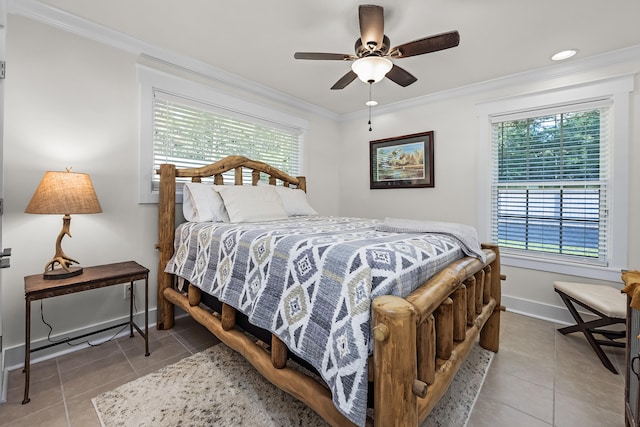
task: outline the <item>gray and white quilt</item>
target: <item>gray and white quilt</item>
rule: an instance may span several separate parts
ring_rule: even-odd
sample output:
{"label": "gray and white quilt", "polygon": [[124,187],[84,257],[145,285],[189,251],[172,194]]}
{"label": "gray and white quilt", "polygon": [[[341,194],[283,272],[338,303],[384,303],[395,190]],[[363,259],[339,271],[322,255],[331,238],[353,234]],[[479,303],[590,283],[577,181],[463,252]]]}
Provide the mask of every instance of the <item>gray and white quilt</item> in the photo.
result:
{"label": "gray and white quilt", "polygon": [[277,335],[292,351],[315,367],[332,391],[334,404],[348,418],[358,425],[365,425],[367,396],[367,361],[373,347],[370,328],[370,304],[376,296],[388,294],[404,297],[449,263],[464,256],[458,239],[447,234],[378,231],[379,220],[337,217],[294,217],[287,220],[255,223],[184,223],[176,230],[175,253],[164,271],[180,276],[201,289],[246,314],[252,323]]}

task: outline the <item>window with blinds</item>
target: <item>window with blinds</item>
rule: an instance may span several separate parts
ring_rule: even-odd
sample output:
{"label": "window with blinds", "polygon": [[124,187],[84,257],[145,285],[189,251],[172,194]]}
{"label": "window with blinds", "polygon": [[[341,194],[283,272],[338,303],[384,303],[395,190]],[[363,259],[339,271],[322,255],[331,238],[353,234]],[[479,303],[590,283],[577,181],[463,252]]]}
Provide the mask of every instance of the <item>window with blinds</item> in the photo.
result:
{"label": "window with blinds", "polygon": [[[156,171],[161,163],[173,163],[178,168],[192,168],[207,165],[230,155],[240,155],[267,163],[293,176],[300,176],[302,130],[234,111],[227,110],[198,101],[169,94],[155,89],[153,95],[153,166]],[[159,186],[159,177],[153,173],[152,190],[156,191]],[[233,175],[225,176],[225,180],[233,184]],[[243,181],[251,182],[250,171]]]}
{"label": "window with blinds", "polygon": [[608,198],[607,194],[609,178],[608,163],[608,120],[609,107],[605,101],[496,117],[492,117],[492,221],[491,225],[492,239],[507,251],[518,252],[532,256],[560,258],[597,265],[606,265],[608,258]]}

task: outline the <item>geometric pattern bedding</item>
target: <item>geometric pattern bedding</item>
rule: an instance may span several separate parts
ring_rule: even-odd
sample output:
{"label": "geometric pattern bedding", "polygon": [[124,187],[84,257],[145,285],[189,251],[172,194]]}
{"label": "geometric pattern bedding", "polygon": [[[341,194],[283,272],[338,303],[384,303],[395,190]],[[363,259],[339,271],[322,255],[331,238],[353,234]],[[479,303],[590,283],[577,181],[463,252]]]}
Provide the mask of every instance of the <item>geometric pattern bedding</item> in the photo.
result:
{"label": "geometric pattern bedding", "polygon": [[254,223],[183,223],[176,230],[175,253],[164,270],[185,279],[195,286],[246,314],[252,323],[275,334],[297,355],[313,365],[331,389],[334,405],[356,425],[365,425],[367,394],[367,362],[373,346],[370,328],[370,308],[372,299],[380,295],[389,294],[404,297],[449,263],[462,257],[463,253],[456,239],[442,234],[410,233],[394,233],[377,231],[380,220],[337,217],[304,216],[285,220]]}

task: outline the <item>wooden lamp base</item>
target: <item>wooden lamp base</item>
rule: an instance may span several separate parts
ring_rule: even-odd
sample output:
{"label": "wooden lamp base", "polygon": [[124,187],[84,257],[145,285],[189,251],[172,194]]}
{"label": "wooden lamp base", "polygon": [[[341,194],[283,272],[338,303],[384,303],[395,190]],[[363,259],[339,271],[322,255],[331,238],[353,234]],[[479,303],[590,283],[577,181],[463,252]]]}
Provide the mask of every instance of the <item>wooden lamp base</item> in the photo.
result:
{"label": "wooden lamp base", "polygon": [[[71,267],[72,264],[76,264],[79,263],[64,253],[61,247],[61,243],[64,236],[67,235],[71,238],[70,229],[70,215],[66,214],[63,218],[63,226],[56,240],[56,251],[54,256],[45,266],[45,270],[43,274],[43,279],[52,280],[63,279],[80,275],[83,271],[82,267]],[[55,268],[58,263],[62,268]]]}

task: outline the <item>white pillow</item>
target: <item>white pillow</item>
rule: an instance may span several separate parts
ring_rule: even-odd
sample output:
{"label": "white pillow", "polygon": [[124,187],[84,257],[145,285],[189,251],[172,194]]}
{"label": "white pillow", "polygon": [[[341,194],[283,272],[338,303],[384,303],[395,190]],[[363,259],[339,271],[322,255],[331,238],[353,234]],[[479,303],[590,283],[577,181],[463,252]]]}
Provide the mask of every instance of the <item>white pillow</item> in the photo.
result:
{"label": "white pillow", "polygon": [[213,186],[200,183],[185,183],[183,190],[183,212],[184,216],[187,221],[200,222],[212,221],[217,222],[229,222],[229,218],[222,199],[219,194]]}
{"label": "white pillow", "polygon": [[318,215],[318,213],[312,208],[307,199],[306,194],[303,190],[287,187],[280,185],[272,185],[259,181],[257,186],[270,186],[274,188],[280,197],[285,210],[289,216],[302,215]]}
{"label": "white pillow", "polygon": [[307,199],[306,194],[303,190],[291,188],[277,185],[279,186],[273,186],[280,197],[285,210],[289,216],[300,215],[318,215],[318,213],[312,208]]}
{"label": "white pillow", "polygon": [[274,189],[269,186],[258,186],[231,185],[219,187],[219,193],[223,200],[231,222],[235,223],[242,222],[251,222],[284,219],[288,218],[287,212],[283,208],[280,198]]}

